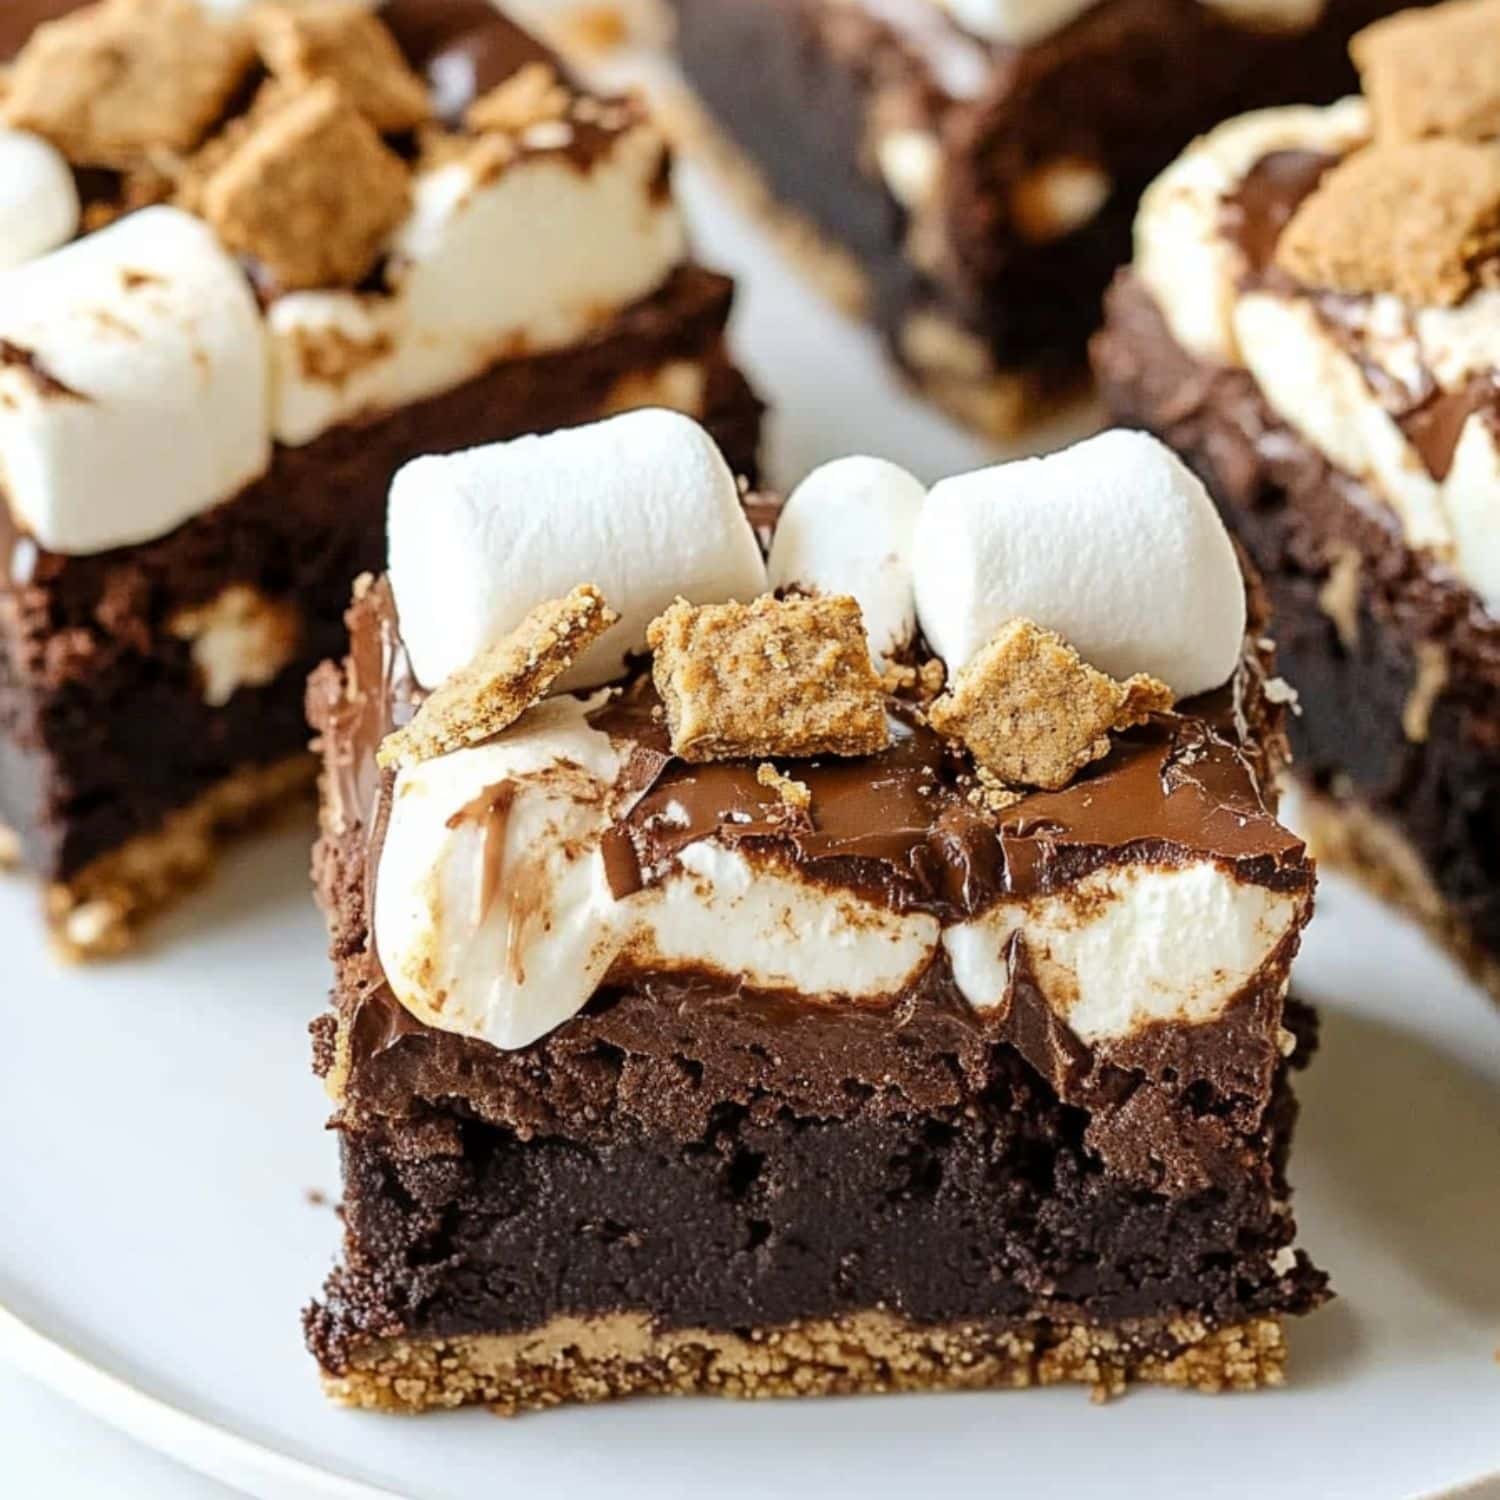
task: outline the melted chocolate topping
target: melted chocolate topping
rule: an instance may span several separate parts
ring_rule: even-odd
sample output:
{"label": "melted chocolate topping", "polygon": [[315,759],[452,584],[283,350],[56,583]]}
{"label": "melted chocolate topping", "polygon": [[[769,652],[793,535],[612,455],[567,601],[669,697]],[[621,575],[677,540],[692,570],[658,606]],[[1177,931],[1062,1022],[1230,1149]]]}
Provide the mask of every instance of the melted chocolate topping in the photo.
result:
{"label": "melted chocolate topping", "polygon": [[[1500,425],[1500,371],[1491,370],[1475,375],[1459,390],[1443,391],[1429,369],[1420,369],[1415,391],[1368,356],[1362,329],[1370,298],[1323,292],[1313,294],[1319,313],[1353,359],[1358,363],[1373,393],[1399,425],[1432,479],[1441,482],[1449,473],[1464,426],[1472,414],[1483,412]],[[1292,216],[1338,159],[1322,153],[1287,149],[1260,159],[1225,202],[1222,221],[1226,233],[1245,256],[1250,284],[1272,284],[1281,279],[1271,264],[1279,238]]]}
{"label": "melted chocolate topping", "polygon": [[1271,153],[1255,164],[1223,205],[1223,222],[1226,234],[1238,245],[1253,273],[1261,274],[1270,268],[1278,240],[1295,211],[1319,184],[1324,174],[1337,162],[1335,157],[1307,150],[1284,150]]}

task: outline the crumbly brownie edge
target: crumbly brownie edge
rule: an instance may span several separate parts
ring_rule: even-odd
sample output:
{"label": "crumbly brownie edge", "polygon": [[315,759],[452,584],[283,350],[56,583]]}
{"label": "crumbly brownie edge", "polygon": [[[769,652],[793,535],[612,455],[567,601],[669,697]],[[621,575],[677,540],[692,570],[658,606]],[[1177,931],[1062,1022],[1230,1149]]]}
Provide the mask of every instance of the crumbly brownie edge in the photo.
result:
{"label": "crumbly brownie edge", "polygon": [[1320,865],[1348,874],[1378,898],[1404,910],[1427,931],[1430,937],[1500,1004],[1500,961],[1480,949],[1460,915],[1444,898],[1431,879],[1420,856],[1395,823],[1356,798],[1321,795],[1304,786],[1297,805],[1296,827],[1306,836],[1310,853]]}
{"label": "crumbly brownie edge", "polygon": [[168,814],[160,828],[138,835],[92,862],[70,880],[47,885],[44,898],[49,933],[57,953],[72,962],[118,956],[135,946],[144,922],[208,879],[224,849],[237,837],[262,827],[297,804],[309,805],[318,767],[311,754],[297,754],[267,765],[243,767],[216,783],[190,804]]}
{"label": "crumbly brownie edge", "polygon": [[563,1317],[523,1334],[426,1340],[372,1340],[356,1351],[345,1371],[323,1375],[328,1397],[351,1407],[409,1413],[483,1403],[506,1415],[573,1402],[593,1402],[635,1395],[714,1395],[743,1398],[1020,1388],[1070,1383],[1090,1386],[1096,1401],[1120,1394],[1133,1381],[1211,1392],[1244,1391],[1283,1383],[1286,1347],[1280,1318],[1261,1317],[1215,1331],[1192,1319],[1132,1321],[1113,1327],[1049,1323],[921,1325],[876,1310],[771,1328],[655,1331],[645,1317],[627,1314],[587,1319]]}

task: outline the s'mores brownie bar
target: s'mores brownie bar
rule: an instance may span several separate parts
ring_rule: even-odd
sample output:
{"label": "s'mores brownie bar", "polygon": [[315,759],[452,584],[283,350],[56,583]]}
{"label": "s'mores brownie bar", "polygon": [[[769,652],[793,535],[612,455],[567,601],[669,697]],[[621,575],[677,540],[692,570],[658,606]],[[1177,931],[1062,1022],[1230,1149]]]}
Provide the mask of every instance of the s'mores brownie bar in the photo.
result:
{"label": "s'mores brownie bar", "polygon": [[1115,416],[1159,433],[1199,471],[1268,581],[1286,673],[1302,700],[1290,734],[1317,848],[1417,914],[1500,997],[1500,3],[1467,1],[1395,17],[1359,35],[1353,46],[1366,93],[1325,110],[1276,110],[1230,122],[1197,143],[1147,192],[1138,223],[1135,266],[1116,283],[1094,362]]}
{"label": "s'mores brownie bar", "polygon": [[333,1009],[314,1024],[316,1065],[334,1098],[344,1173],[344,1256],[305,1323],[330,1396],[350,1405],[408,1411],[486,1402],[506,1411],[655,1391],[757,1396],[1082,1382],[1108,1394],[1133,1379],[1224,1391],[1280,1380],[1284,1321],[1325,1298],[1325,1278],[1296,1250],[1284,1170],[1295,1113],[1288,1076],[1312,1048],[1308,1014],[1286,999],[1288,972],[1312,903],[1313,867],[1273,814],[1282,711],[1255,592],[1198,481],[1151,438],[1116,432],[1060,455],[923,486],[889,463],[854,457],[818,471],[789,500],[764,560],[730,473],[701,429],[675,414],[648,413],[407,467],[391,491],[389,574],[356,589],[348,660],[321,668],[309,690],[327,769],[315,882],[332,931]]}
{"label": "s'mores brownie bar", "polygon": [[1108,277],[1128,256],[1131,217],[1141,190],[1193,136],[1233,113],[1269,103],[1331,101],[1353,83],[1344,48],[1355,29],[1395,8],[1388,0],[674,0],[681,68],[713,124],[695,133],[719,148],[727,170],[788,234],[794,251],[841,300],[872,318],[900,367],[925,393],[966,422],[1000,437],[1011,435],[1052,393],[1075,382]]}
{"label": "s'mores brownie bar", "polygon": [[5,6],[0,24],[0,262],[0,832],[5,853],[42,879],[51,929],[65,952],[90,955],[126,947],[141,920],[208,869],[221,837],[311,786],[302,688],[312,667],[340,649],[350,583],[384,558],[383,509],[391,477],[406,460],[654,404],[680,408],[705,422],[740,472],[753,466],[760,408],[725,352],[731,284],[692,263],[671,188],[669,151],[637,101],[583,93],[546,49],[484,0],[208,5],[195,0],[103,0],[35,27],[37,8]]}

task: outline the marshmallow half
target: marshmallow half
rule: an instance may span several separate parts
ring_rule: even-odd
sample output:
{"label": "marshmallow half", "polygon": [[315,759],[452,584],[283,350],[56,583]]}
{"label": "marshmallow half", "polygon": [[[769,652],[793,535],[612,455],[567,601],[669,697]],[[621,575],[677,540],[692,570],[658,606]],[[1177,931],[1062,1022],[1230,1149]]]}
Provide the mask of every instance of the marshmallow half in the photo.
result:
{"label": "marshmallow half", "polygon": [[679,595],[695,603],[751,600],[767,590],[766,571],[758,543],[741,505],[736,480],[711,437],[694,420],[663,409],[631,413],[582,428],[412,462],[396,475],[389,502],[389,571],[404,640],[418,681],[433,688],[516,626],[530,609],[586,581],[596,584],[621,618],[576,664],[558,686],[569,691],[620,677],[628,653],[645,650],[647,625]]}
{"label": "marshmallow half", "polygon": [[797,587],[816,594],[853,596],[861,607],[872,655],[879,663],[912,642],[916,621],[911,558],[915,527],[927,490],[907,471],[877,458],[851,457],[820,466],[792,493],[779,518],[768,560],[769,583],[773,589]]}
{"label": "marshmallow half", "polygon": [[955,676],[1008,620],[1024,617],[1061,634],[1092,665],[1121,680],[1141,671],[1162,679],[1180,699],[1219,687],[1233,674],[1241,655],[1246,625],[1245,589],[1233,545],[1201,483],[1164,444],[1142,433],[1113,430],[1047,457],[1018,461],[943,481],[930,490],[915,530],[914,569],[917,610],[924,634]]}
{"label": "marshmallow half", "polygon": [[65,158],[48,142],[28,132],[0,129],[0,270],[10,269],[64,245],[76,235],[80,222],[80,203],[73,175]]}
{"label": "marshmallow half", "polygon": [[338,423],[438,394],[480,374],[502,359],[539,354],[573,344],[661,286],[686,252],[684,228],[672,197],[659,191],[664,148],[654,129],[640,125],[616,139],[604,157],[584,167],[559,150],[527,155],[497,170],[469,158],[449,163],[417,177],[412,212],[391,245],[390,294],[311,290],[278,298],[268,313],[275,377],[275,435],[286,445],[303,445]]}
{"label": "marshmallow half", "polygon": [[139,211],[107,229],[0,276],[0,482],[16,520],[43,548],[85,555],[154,538],[233,495],[264,472],[271,458],[266,354],[262,321],[246,278],[204,223],[171,207]]}

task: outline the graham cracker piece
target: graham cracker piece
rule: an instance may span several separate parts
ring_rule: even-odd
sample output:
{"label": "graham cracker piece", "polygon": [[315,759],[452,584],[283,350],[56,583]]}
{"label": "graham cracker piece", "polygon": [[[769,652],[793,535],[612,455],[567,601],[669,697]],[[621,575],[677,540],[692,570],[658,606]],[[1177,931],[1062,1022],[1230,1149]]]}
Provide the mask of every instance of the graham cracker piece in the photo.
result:
{"label": "graham cracker piece", "polygon": [[517,133],[533,125],[560,120],[566,115],[571,103],[571,95],[561,82],[554,67],[544,62],[532,62],[524,66],[474,102],[465,113],[464,122],[471,131]]}
{"label": "graham cracker piece", "polygon": [[389,28],[363,5],[346,0],[327,0],[315,7],[295,7],[283,4],[261,4],[253,14],[254,31],[263,61],[273,76],[302,89],[327,78],[339,86],[348,102],[382,134],[410,131],[432,118],[432,106],[424,81],[408,66]]}
{"label": "graham cracker piece", "polygon": [[958,674],[948,690],[928,712],[933,728],[964,743],[981,769],[1006,786],[1028,786],[1054,791],[1066,786],[1082,768],[1109,753],[1109,733],[1143,721],[1152,713],[1171,709],[1174,699],[1166,685],[1141,673],[1122,684],[1085,663],[1063,638],[1023,618],[1010,621]]}
{"label": "graham cracker piece", "polygon": [[872,665],[860,607],[851,596],[777,599],[765,595],[749,605],[730,603],[695,607],[680,599],[650,625],[647,638],[655,654],[654,681],[666,708],[673,752],[692,763],[734,758],[857,756],[879,752],[890,743],[883,695]]}
{"label": "graham cracker piece", "polygon": [[619,619],[594,585],[581,585],[566,596],[539,605],[510,633],[432,692],[409,723],[385,737],[376,754],[381,768],[405,767],[485,741],[508,728],[541,699],[581,653]]}
{"label": "graham cracker piece", "polygon": [[286,97],[279,107],[266,112],[201,186],[202,211],[227,247],[258,262],[281,291],[357,285],[372,268],[387,237],[407,212],[411,182],[406,164],[385,146],[372,125],[350,104],[336,84],[327,80]]}
{"label": "graham cracker piece", "polygon": [[3,110],[4,124],[44,136],[76,164],[128,168],[150,151],[188,152],[198,145],[222,115],[256,59],[250,32],[242,21],[215,17],[195,0],[105,0],[37,28],[9,72]]}
{"label": "graham cracker piece", "polygon": [[804,812],[810,808],[812,799],[810,788],[803,782],[783,774],[772,762],[763,762],[757,767],[756,780],[759,785],[776,791],[784,804],[793,811]]}
{"label": "graham cracker piece", "polygon": [[1388,142],[1444,136],[1480,141],[1500,137],[1500,0],[1457,0],[1427,9],[1407,11],[1376,23],[1357,34],[1349,47],[1371,107],[1377,138]]}
{"label": "graham cracker piece", "polygon": [[1452,306],[1479,287],[1500,284],[1500,146],[1438,139],[1370,146],[1331,169],[1290,220],[1277,245],[1276,265],[1307,286],[1349,293],[1390,293],[1416,306]]}

